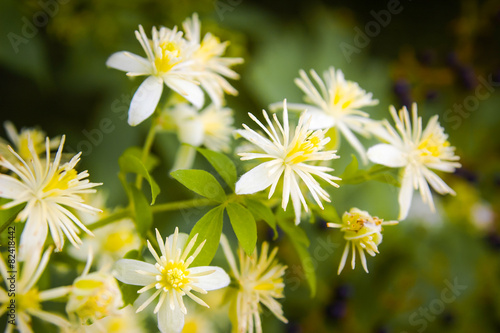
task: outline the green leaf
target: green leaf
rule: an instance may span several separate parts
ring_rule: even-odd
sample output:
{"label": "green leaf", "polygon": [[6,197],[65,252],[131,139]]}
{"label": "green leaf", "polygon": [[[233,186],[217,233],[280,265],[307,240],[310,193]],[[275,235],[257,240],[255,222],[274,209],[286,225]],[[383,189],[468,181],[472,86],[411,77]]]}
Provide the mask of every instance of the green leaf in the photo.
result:
{"label": "green leaf", "polygon": [[132,210],[137,230],[142,237],[145,237],[148,231],[151,227],[153,220],[153,216],[151,208],[146,198],[142,192],[138,190],[135,186],[129,185],[129,189],[131,196]]}
{"label": "green leaf", "polygon": [[316,293],[317,284],[314,263],[313,265],[313,260],[306,247],[301,244],[298,244],[296,241],[292,240],[294,247],[299,255],[299,257],[304,273],[310,289],[312,299]]}
{"label": "green leaf", "polygon": [[[7,228],[7,226],[13,223],[19,213],[23,210],[27,203],[23,203],[16,206],[12,207],[8,209],[0,209],[0,228],[6,227],[0,231],[4,232],[3,231]],[[0,206],[1,206],[11,201],[11,200],[3,198],[0,198]]]}
{"label": "green leaf", "polygon": [[226,196],[221,186],[217,181],[214,176],[207,172],[208,171],[191,169],[189,170],[178,170],[171,173],[170,175],[186,187],[196,193],[209,199],[219,202],[223,202],[226,200]]}
{"label": "green leaf", "polygon": [[400,187],[400,183],[394,176],[389,167],[381,165],[373,165],[370,169],[366,170],[362,170],[358,169],[358,162],[355,156],[353,154],[351,163],[347,166],[343,173],[340,177],[343,184],[359,184],[367,181],[374,180],[390,184],[397,187]]}
{"label": "green leaf", "polygon": [[202,250],[193,262],[191,266],[204,266],[209,265],[215,255],[216,252],[219,245],[220,239],[222,233],[223,219],[224,206],[220,205],[212,209],[199,220],[192,229],[188,239],[188,243],[197,233],[198,237],[195,246],[193,247],[193,251],[205,240],[207,240]]}
{"label": "green leaf", "polygon": [[277,220],[278,224],[288,236],[299,244],[301,244],[306,247],[310,246],[310,242],[306,234],[303,229],[298,226],[294,224],[292,220],[284,218],[282,214],[278,214]]}
{"label": "green leaf", "polygon": [[278,224],[288,236],[297,252],[307,281],[311,292],[311,297],[314,297],[316,293],[316,276],[312,258],[307,250],[310,242],[306,235],[304,231],[293,223],[290,219],[286,219],[282,216],[278,216],[277,219]]}
{"label": "green leaf", "polygon": [[217,172],[224,180],[229,187],[234,191],[237,175],[236,168],[234,164],[229,157],[221,153],[206,149],[202,148],[196,148],[208,161],[214,168]]}
{"label": "green leaf", "polygon": [[330,137],[330,141],[324,146],[324,150],[336,150],[339,148],[340,144],[340,137],[339,132],[336,127],[332,127],[326,132],[325,137]]}
{"label": "green leaf", "polygon": [[260,201],[246,197],[245,198],[245,202],[246,206],[254,216],[255,220],[259,221],[262,220],[266,222],[274,231],[274,240],[278,236],[276,228],[276,219],[271,209]]}
{"label": "green leaf", "polygon": [[[144,164],[145,167],[148,172],[151,172],[155,167],[159,165],[160,162],[158,158],[151,153],[149,153]],[[143,155],[142,148],[141,148],[137,146],[128,147],[122,155],[130,155],[135,157],[140,160],[142,159],[142,153]]]}
{"label": "green leaf", "polygon": [[325,205],[324,206],[324,210],[320,210],[322,209],[318,207],[320,206],[313,206],[313,208],[316,214],[318,214],[321,218],[327,222],[342,223],[337,211],[333,205],[329,204]]}
{"label": "green leaf", "polygon": [[255,219],[250,211],[241,205],[233,202],[228,204],[226,209],[231,223],[234,231],[237,237],[239,242],[246,253],[250,256],[254,251],[257,240],[257,231]]}
{"label": "green leaf", "polygon": [[149,173],[147,167],[143,164],[141,160],[135,156],[130,151],[126,151],[118,160],[121,172],[126,173],[135,173],[140,175],[146,179],[149,183],[151,188],[151,195],[152,197],[151,202],[151,206],[155,201],[157,196],[160,192],[160,188],[156,182]]}
{"label": "green leaf", "polygon": [[355,155],[351,155],[352,159],[348,166],[345,169],[343,173],[340,177],[344,182],[344,179],[347,179],[353,176],[357,173],[359,166],[358,160],[357,159]]}

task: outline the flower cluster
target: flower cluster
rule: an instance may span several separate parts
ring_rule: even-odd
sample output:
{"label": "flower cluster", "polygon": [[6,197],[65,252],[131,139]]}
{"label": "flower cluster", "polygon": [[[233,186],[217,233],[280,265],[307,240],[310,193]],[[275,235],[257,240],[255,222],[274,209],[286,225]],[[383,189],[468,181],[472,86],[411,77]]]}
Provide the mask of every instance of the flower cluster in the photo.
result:
{"label": "flower cluster", "polygon": [[239,75],[228,67],[242,62],[241,58],[222,57],[229,42],[221,43],[218,38],[208,33],[201,39],[201,25],[196,13],[192,18],[188,19],[183,23],[184,33],[175,27],[171,29],[164,27],[158,28],[152,27],[152,39],[148,38],[142,26],[135,33],[137,38],[146,54],[146,58],[124,51],[111,55],[106,64],[110,67],[127,72],[127,76],[148,76],[140,86],[133,97],[130,105],[128,123],[133,126],[137,125],[153,114],[162,94],[164,84],[174,91],[181,95],[198,109],[204,105],[204,91],[209,95],[213,103],[219,107],[223,104],[224,92],[234,95],[238,92],[230,85],[224,77],[239,79]]}
{"label": "flower cluster", "polygon": [[[243,59],[223,57],[229,42],[222,42],[210,32],[203,35],[197,13],[184,21],[181,28],[153,27],[150,39],[141,25],[135,34],[147,57],[142,57],[126,51],[113,53],[106,62],[109,67],[125,71],[128,76],[146,76],[132,99],[127,122],[134,127],[154,114],[151,128],[141,149],[129,147],[118,160],[119,176],[128,200],[128,206],[107,207],[102,194],[94,196],[97,187],[103,184],[90,182],[88,171],[75,171],[82,154],[71,156],[63,151],[66,135],[51,140],[39,128],[17,130],[11,122],[4,123],[11,144],[0,139],[0,209],[7,212],[2,231],[16,221],[22,231],[18,252],[14,235],[11,250],[19,263],[0,255],[0,273],[7,286],[10,271],[20,271],[16,289],[16,317],[6,331],[33,332],[32,316],[59,327],[62,332],[142,332],[141,316],[154,315],[160,332],[185,332],[203,325],[208,332],[213,325],[204,325],[201,307],[222,307],[229,302],[229,317],[235,333],[263,333],[262,313],[266,309],[285,325],[288,322],[280,302],[284,298],[287,266],[280,262],[278,247],[257,240],[264,229],[257,225],[265,221],[276,232],[279,227],[287,236],[281,251],[288,251],[290,243],[297,251],[313,294],[316,286],[314,272],[308,271],[310,241],[299,222],[319,217],[327,221],[327,227],[338,229],[346,243],[338,266],[339,275],[343,270],[350,254],[354,270],[358,255],[363,268],[368,273],[367,254],[374,258],[382,241],[383,226],[396,225],[400,221],[384,220],[353,207],[340,218],[332,202],[340,196],[339,184],[358,184],[380,178],[380,175],[391,178],[387,182],[400,187],[398,220],[405,220],[409,213],[414,190],[419,190],[424,203],[434,212],[433,189],[440,194],[456,194],[435,171],[453,172],[462,165],[436,115],[424,128],[415,103],[410,112],[404,107],[398,113],[392,105],[389,109],[395,125],[386,120],[377,121],[364,109],[380,103],[357,83],[346,79],[342,71],[331,67],[320,76],[314,69],[307,74],[303,69],[294,81],[303,94],[304,103],[288,103],[286,99],[269,107],[282,113],[247,114],[256,125],[235,129],[233,117],[239,110],[225,105],[225,94],[238,95],[227,79],[239,79],[231,67]],[[155,214],[210,205],[212,208],[196,222],[190,233],[181,233],[168,217],[165,221]],[[165,172],[173,165],[170,176],[202,198],[157,204],[158,193],[168,186],[169,197],[175,190],[169,182],[173,179],[154,180],[160,164]],[[334,169],[341,134],[364,163],[376,164],[361,170],[355,156],[340,178]],[[70,271],[84,271],[70,284],[47,289],[42,275],[54,249],[57,253],[50,274],[61,276]],[[178,146],[175,161],[168,161],[169,154],[153,144],[159,131],[175,132],[174,144]],[[218,175],[192,167],[198,150]],[[211,264],[220,246],[228,264],[231,278],[222,267]],[[0,289],[1,316],[12,301],[8,288]],[[58,300],[66,303],[60,307],[66,314],[46,311],[44,302]],[[240,245],[234,256],[225,228],[231,227]],[[216,306],[207,292],[227,288],[221,292],[223,300]],[[166,86],[177,94],[170,95],[164,106],[157,108]],[[165,239],[158,229],[175,231]],[[237,171],[240,166],[246,171],[238,178]],[[367,146],[364,140],[381,140]],[[74,247],[63,247],[67,239]],[[290,200],[293,212],[286,213]]]}

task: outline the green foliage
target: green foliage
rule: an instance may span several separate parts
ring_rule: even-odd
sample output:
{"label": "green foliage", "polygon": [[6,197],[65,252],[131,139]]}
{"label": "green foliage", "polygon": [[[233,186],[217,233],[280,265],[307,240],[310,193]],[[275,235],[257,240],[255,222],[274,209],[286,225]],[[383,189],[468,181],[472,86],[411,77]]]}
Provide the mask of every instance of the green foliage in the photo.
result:
{"label": "green foliage", "polygon": [[207,240],[202,250],[193,262],[191,266],[202,266],[209,265],[216,253],[222,232],[224,205],[220,205],[212,209],[197,222],[191,231],[188,239],[188,243],[197,233],[198,235],[197,240],[193,250],[195,249],[205,240]]}
{"label": "green foliage", "polygon": [[298,226],[293,223],[291,219],[287,218],[285,214],[278,214],[277,219],[278,224],[283,230],[286,233],[299,256],[303,271],[309,286],[311,298],[313,298],[316,294],[317,283],[316,280],[316,274],[312,258],[310,254],[307,249],[310,244],[310,242],[305,232]]}
{"label": "green foliage", "polygon": [[383,182],[397,187],[401,187],[399,181],[395,178],[393,173],[391,172],[391,168],[381,165],[373,165],[370,169],[366,170],[359,169],[357,158],[352,154],[352,160],[349,165],[345,168],[344,173],[340,176],[342,184],[358,184],[372,180]]}
{"label": "green foliage", "polygon": [[191,169],[189,170],[178,170],[171,173],[171,176],[192,191],[202,196],[207,198],[221,203],[226,200],[226,196],[221,186],[217,181],[214,176],[207,172],[208,171]]}
{"label": "green foliage", "polygon": [[[139,175],[143,177],[147,180],[150,185],[151,189],[151,204],[154,204],[157,196],[160,192],[160,188],[148,171],[148,169],[145,164],[142,163],[141,159],[136,156],[136,152],[135,148],[130,150],[126,150],[118,160],[121,172],[126,173],[134,173]],[[151,169],[154,165],[154,159],[149,159],[147,164]]]}
{"label": "green foliage", "polygon": [[153,215],[151,209],[151,207],[143,193],[133,186],[129,186],[129,189],[131,197],[131,206],[134,218],[133,219],[136,225],[137,230],[142,237],[145,237],[147,233],[150,229],[152,225],[153,221]]}
{"label": "green foliage", "polygon": [[274,240],[278,236],[276,228],[276,219],[271,209],[260,201],[253,199],[249,197],[245,197],[245,204],[248,209],[253,215],[256,221],[262,220],[266,222],[273,230],[274,234]]}
{"label": "green foliage", "polygon": [[256,223],[254,218],[251,212],[240,204],[231,202],[226,207],[229,218],[234,231],[237,237],[239,242],[246,253],[250,256],[254,251],[257,240],[257,232]]}
{"label": "green foliage", "polygon": [[[119,287],[122,294],[122,298],[124,303],[124,308],[128,305],[133,305],[134,301],[135,302],[139,295],[137,292],[141,287],[142,286],[138,286],[125,284],[117,280],[118,284]],[[140,253],[136,250],[131,250],[124,255],[124,259],[132,259],[137,260],[141,259],[141,257]]]}
{"label": "green foliage", "polygon": [[[0,209],[0,227],[6,226],[14,221],[19,213],[23,210],[26,205],[25,203],[12,207],[8,209]],[[5,204],[11,201],[11,200],[3,198],[0,198],[0,207]]]}
{"label": "green foliage", "polygon": [[229,157],[221,153],[206,149],[202,148],[196,148],[209,162],[224,180],[229,187],[234,191],[234,189],[237,177],[236,168],[234,164]]}

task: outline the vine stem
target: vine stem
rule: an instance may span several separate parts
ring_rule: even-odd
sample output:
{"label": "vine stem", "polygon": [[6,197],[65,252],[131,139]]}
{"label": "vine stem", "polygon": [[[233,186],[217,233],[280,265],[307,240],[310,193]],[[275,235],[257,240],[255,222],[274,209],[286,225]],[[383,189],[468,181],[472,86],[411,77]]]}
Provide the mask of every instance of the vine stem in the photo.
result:
{"label": "vine stem", "polygon": [[219,203],[210,199],[200,198],[195,199],[187,200],[182,201],[172,202],[161,204],[156,205],[151,207],[152,212],[155,213],[167,211],[179,210],[189,208],[207,206],[213,205],[217,205]]}
{"label": "vine stem", "polygon": [[[156,132],[156,117],[152,118],[152,123],[146,138],[143,148],[141,157],[141,161],[144,165],[145,164],[155,138]],[[138,174],[136,180],[136,186],[139,190],[140,189],[142,185],[142,176]]]}
{"label": "vine stem", "polygon": [[131,213],[130,209],[122,209],[95,222],[86,227],[90,230],[94,230],[105,226],[116,221],[127,217],[131,217]]}

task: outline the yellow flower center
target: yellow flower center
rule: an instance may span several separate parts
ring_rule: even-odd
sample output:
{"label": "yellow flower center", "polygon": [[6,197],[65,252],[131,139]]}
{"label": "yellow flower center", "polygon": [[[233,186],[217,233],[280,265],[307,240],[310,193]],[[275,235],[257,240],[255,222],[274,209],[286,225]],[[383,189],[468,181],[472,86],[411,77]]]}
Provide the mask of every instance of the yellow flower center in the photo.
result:
{"label": "yellow flower center", "polygon": [[443,149],[450,146],[450,143],[446,140],[436,137],[436,135],[432,133],[422,140],[418,146],[418,149],[421,151],[420,156],[424,157],[428,156],[437,157],[441,156]]}
{"label": "yellow flower center", "polygon": [[82,279],[74,283],[74,287],[80,292],[86,295],[82,295],[76,296],[77,300],[81,302],[80,306],[75,311],[78,316],[88,324],[92,323],[94,318],[100,319],[108,315],[116,296],[109,290],[106,284],[102,281],[91,279]]}
{"label": "yellow flower center", "polygon": [[104,242],[103,245],[103,250],[111,252],[117,252],[126,246],[131,245],[134,240],[134,234],[129,230],[120,230],[110,234]]}
{"label": "yellow flower center", "polygon": [[44,187],[43,192],[48,192],[52,190],[65,190],[69,188],[69,182],[77,178],[77,173],[75,169],[65,170],[64,168],[60,168],[60,170],[54,174],[54,175],[48,184]]}
{"label": "yellow flower center", "polygon": [[217,53],[217,49],[220,44],[220,38],[213,36],[208,37],[210,38],[206,38],[201,42],[200,47],[196,52],[195,57],[203,61],[207,61],[214,57],[218,55]]}
{"label": "yellow flower center", "polygon": [[176,291],[180,291],[182,287],[183,287],[190,282],[189,277],[188,279],[189,271],[183,261],[177,262],[169,261],[165,267],[160,268],[161,275],[160,275],[158,280],[157,289],[162,288],[169,290],[175,289]]}
{"label": "yellow flower center", "polygon": [[179,58],[181,55],[181,49],[179,44],[172,41],[164,42],[160,43],[161,52],[155,54],[155,58],[154,63],[157,70],[158,74],[162,74],[167,72],[171,70],[176,64],[180,62]]}
{"label": "yellow flower center", "polygon": [[41,309],[38,289],[34,288],[23,294],[16,294],[16,307],[18,311],[24,311],[27,309],[39,310]]}
{"label": "yellow flower center", "polygon": [[[351,90],[356,88],[352,86],[352,82],[347,82],[347,87],[338,86],[335,90],[335,93],[334,97],[332,101],[332,106],[340,106],[342,110],[346,109],[352,104],[353,100],[352,98],[347,98],[349,99],[345,100],[349,91],[353,91]],[[341,104],[341,100],[343,101]]]}
{"label": "yellow flower center", "polygon": [[194,321],[193,320],[186,322],[183,328],[182,333],[195,333],[199,332],[198,324]]}
{"label": "yellow flower center", "polygon": [[29,142],[28,138],[31,138],[36,153],[39,154],[45,150],[45,138],[44,133],[38,130],[23,130],[19,135],[19,140],[17,150],[19,154],[24,160],[28,161],[33,158],[29,148],[28,142]]}
{"label": "yellow flower center", "polygon": [[[322,148],[320,145],[321,139],[317,133],[312,133],[307,136],[305,140],[301,142],[299,141],[296,142],[294,147],[287,154],[285,159],[288,163],[295,164],[302,162],[308,159],[310,154],[316,152]],[[292,158],[289,160],[287,159]]]}

